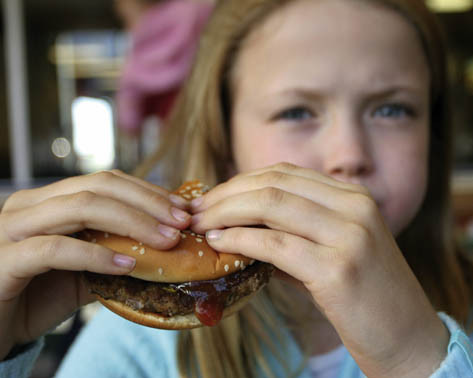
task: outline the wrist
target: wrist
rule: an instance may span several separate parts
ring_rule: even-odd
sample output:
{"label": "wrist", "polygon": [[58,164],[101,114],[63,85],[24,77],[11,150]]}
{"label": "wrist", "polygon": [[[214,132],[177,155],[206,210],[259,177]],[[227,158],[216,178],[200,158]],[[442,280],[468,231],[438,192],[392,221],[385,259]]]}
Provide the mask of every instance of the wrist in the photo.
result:
{"label": "wrist", "polygon": [[438,369],[448,353],[448,348],[450,333],[439,317],[436,314],[431,320],[427,320],[418,326],[416,330],[405,344],[401,345],[399,354],[394,358],[395,362],[391,364],[389,369],[384,371],[383,374],[366,375],[387,378],[414,378],[429,377]]}
{"label": "wrist", "polygon": [[376,343],[379,347],[375,353],[361,353],[349,348],[350,352],[360,368],[367,377],[386,378],[414,378],[428,377],[438,369],[447,355],[450,336],[450,332],[433,309],[431,313],[415,316],[414,321],[402,326],[399,322],[397,327],[391,330],[392,340],[387,333],[383,339]]}

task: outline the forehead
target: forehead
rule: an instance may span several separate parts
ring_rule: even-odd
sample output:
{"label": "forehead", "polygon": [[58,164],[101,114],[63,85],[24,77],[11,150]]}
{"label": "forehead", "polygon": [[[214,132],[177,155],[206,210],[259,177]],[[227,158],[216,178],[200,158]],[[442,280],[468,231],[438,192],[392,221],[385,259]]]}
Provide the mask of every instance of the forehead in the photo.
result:
{"label": "forehead", "polygon": [[[273,13],[248,35],[242,45],[238,55],[234,72],[235,84],[249,76],[258,76],[261,85],[276,86],[286,78],[296,80],[295,70],[302,81],[310,80],[312,74],[320,86],[324,80],[333,80],[334,75],[340,79],[348,77],[365,80],[368,75],[372,80],[371,85],[396,78],[422,84],[429,81],[428,67],[420,39],[416,30],[401,14],[385,6],[368,1],[354,0],[298,0],[290,2]],[[324,75],[329,67],[332,75]],[[275,74],[281,80],[274,80]]]}

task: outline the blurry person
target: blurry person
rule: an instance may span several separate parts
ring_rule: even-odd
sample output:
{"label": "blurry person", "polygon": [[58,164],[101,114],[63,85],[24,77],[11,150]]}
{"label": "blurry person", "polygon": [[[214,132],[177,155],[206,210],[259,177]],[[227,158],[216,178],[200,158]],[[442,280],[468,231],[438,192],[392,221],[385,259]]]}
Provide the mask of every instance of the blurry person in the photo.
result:
{"label": "blurry person", "polygon": [[139,136],[145,120],[148,116],[158,116],[161,120],[166,118],[172,106],[182,84],[189,72],[197,46],[200,34],[210,15],[213,7],[212,2],[203,0],[167,0],[163,1],[143,0],[116,0],[115,4],[118,15],[122,18],[131,36],[131,47],[125,62],[117,96],[118,127],[126,133]]}

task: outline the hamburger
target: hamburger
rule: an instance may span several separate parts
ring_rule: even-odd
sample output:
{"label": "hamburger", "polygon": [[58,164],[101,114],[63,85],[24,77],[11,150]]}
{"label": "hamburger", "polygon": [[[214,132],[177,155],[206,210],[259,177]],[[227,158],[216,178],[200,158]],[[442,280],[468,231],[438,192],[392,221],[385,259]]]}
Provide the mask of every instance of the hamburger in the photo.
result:
{"label": "hamburger", "polygon": [[[254,260],[241,255],[221,253],[214,250],[207,244],[205,236],[196,234],[190,230],[182,230],[180,242],[173,248],[163,252],[126,237],[87,229],[79,235],[80,239],[99,244],[117,252],[137,258],[134,270],[125,276],[118,276],[84,272],[83,277],[87,287],[106,308],[131,321],[150,327],[175,330],[217,325],[221,319],[234,313],[243,307],[253,295],[267,283],[274,269],[272,265]],[[198,181],[192,181],[184,184],[174,192],[188,201],[200,196],[209,189]]]}

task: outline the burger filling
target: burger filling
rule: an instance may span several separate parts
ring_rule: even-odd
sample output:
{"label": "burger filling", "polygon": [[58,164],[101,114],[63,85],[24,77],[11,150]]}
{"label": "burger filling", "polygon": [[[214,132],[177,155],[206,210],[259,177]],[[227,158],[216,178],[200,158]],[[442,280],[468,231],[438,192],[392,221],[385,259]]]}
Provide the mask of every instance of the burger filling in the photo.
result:
{"label": "burger filling", "polygon": [[271,264],[257,262],[245,269],[215,280],[197,281],[182,283],[158,283],[146,281],[126,276],[119,276],[107,275],[85,272],[84,277],[90,291],[105,299],[112,299],[120,302],[136,310],[158,314],[162,316],[171,317],[177,315],[186,315],[194,312],[201,322],[206,325],[216,325],[221,318],[224,307],[230,306],[241,298],[245,297],[258,290],[268,282],[274,268]]}

